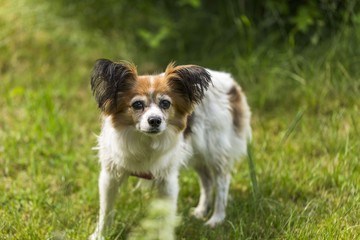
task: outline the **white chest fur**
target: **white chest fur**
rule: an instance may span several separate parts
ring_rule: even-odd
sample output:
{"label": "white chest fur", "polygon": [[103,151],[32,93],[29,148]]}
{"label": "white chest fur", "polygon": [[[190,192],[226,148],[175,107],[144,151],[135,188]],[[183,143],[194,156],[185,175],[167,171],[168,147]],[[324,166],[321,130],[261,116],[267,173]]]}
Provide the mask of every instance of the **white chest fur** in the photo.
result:
{"label": "white chest fur", "polygon": [[99,137],[98,142],[100,161],[103,166],[104,167],[112,171],[125,170],[131,172],[147,172],[151,173],[155,176],[162,177],[173,171],[176,171],[179,165],[183,163],[187,156],[186,146],[184,142],[183,135],[178,133],[170,127],[159,136],[148,136],[139,132],[134,128],[129,128],[122,130],[115,129],[112,125],[110,118],[105,118],[101,134]]}

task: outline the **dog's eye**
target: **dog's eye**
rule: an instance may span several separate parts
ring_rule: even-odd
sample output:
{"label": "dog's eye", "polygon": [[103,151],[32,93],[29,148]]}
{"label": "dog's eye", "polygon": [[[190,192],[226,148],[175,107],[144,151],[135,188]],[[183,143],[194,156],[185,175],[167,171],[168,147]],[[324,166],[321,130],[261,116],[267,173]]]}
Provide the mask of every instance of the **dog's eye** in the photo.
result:
{"label": "dog's eye", "polygon": [[132,108],[136,110],[140,110],[144,109],[144,103],[141,101],[136,101],[132,104]]}
{"label": "dog's eye", "polygon": [[168,109],[169,108],[171,104],[170,101],[166,100],[161,100],[159,104],[159,106],[163,109]]}

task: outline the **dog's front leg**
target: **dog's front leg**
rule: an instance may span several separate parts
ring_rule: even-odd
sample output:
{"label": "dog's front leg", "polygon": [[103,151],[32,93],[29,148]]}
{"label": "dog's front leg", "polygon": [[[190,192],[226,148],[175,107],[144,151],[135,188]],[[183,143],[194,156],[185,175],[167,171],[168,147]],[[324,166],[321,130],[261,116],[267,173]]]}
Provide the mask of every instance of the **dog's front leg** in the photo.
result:
{"label": "dog's front leg", "polygon": [[100,212],[98,221],[95,232],[90,236],[90,240],[95,240],[104,239],[104,235],[108,227],[111,223],[114,214],[112,212],[115,201],[120,184],[126,180],[128,176],[127,172],[120,173],[115,176],[104,169],[102,169],[99,178],[99,184],[100,206]]}
{"label": "dog's front leg", "polygon": [[175,215],[176,214],[177,204],[177,200],[179,191],[178,178],[178,174],[176,173],[172,173],[174,174],[170,174],[165,178],[157,181],[157,185],[159,197],[166,200],[171,201],[171,207],[170,212]]}

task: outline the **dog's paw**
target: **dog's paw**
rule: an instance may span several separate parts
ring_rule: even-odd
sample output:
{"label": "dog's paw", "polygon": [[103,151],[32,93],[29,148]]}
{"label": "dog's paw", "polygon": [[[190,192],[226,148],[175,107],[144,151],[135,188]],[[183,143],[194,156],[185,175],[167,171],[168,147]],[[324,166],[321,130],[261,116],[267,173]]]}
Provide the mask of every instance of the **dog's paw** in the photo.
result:
{"label": "dog's paw", "polygon": [[88,240],[105,240],[105,239],[102,235],[97,232],[94,232],[93,234],[89,236]]}
{"label": "dog's paw", "polygon": [[225,218],[225,214],[224,216],[222,215],[213,215],[205,224],[205,225],[210,227],[213,228],[221,224],[221,222],[222,224]]}
{"label": "dog's paw", "polygon": [[200,207],[199,206],[197,207],[192,211],[191,215],[198,219],[205,219],[207,215],[208,212],[206,208]]}

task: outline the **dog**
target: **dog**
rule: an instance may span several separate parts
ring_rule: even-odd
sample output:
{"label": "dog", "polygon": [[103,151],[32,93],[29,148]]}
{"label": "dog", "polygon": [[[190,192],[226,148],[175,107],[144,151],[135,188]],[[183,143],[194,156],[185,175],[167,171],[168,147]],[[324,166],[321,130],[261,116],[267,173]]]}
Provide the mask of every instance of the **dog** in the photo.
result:
{"label": "dog", "polygon": [[119,186],[131,176],[151,180],[158,191],[158,197],[171,200],[172,211],[176,213],[177,198],[179,190],[178,177],[180,167],[185,164],[192,166],[198,175],[200,184],[200,199],[192,214],[197,218],[202,219],[206,218],[212,209],[211,217],[207,220],[206,225],[213,227],[224,221],[233,163],[247,154],[247,145],[251,138],[250,118],[251,114],[245,95],[230,74],[211,70],[195,65],[187,65],[175,66],[174,62],[168,65],[164,73],[157,75],[138,75],[136,67],[132,63],[122,62],[117,63],[106,59],[98,59],[95,64],[91,77],[91,88],[103,118],[102,130],[98,140],[98,148],[101,170],[99,178],[100,212],[95,232],[91,235],[90,239],[101,239],[111,221],[111,214]]}

